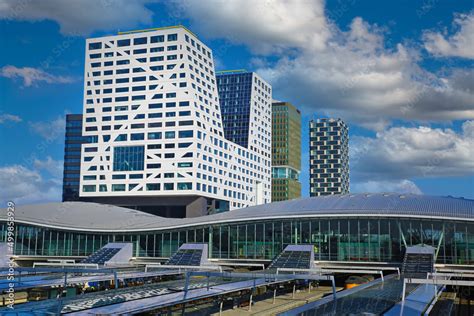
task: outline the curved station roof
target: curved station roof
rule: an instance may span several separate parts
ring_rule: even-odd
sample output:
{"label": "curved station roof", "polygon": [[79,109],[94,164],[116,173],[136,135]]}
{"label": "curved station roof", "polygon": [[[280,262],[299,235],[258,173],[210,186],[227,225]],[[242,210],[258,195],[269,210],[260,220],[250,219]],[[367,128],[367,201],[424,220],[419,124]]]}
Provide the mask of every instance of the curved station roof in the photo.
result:
{"label": "curved station roof", "polygon": [[[192,226],[244,221],[302,217],[393,217],[434,218],[450,220],[474,221],[474,200],[459,198],[406,194],[379,193],[375,194],[358,194],[336,195],[306,198],[260,205],[212,215],[186,219],[165,218],[122,207],[94,203],[76,202],[53,203],[21,206],[15,206],[15,221],[21,223],[67,230],[72,230],[102,232],[123,232],[161,230],[187,227]],[[0,220],[6,220],[7,209],[3,207],[0,211]]]}

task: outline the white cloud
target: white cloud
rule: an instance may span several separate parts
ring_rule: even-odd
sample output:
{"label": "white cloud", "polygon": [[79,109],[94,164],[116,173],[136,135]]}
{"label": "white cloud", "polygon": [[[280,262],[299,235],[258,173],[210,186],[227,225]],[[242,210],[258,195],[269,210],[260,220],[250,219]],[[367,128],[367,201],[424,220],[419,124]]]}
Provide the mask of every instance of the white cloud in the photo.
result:
{"label": "white cloud", "polygon": [[2,124],[6,122],[11,122],[18,123],[22,121],[21,117],[17,116],[18,115],[6,114],[0,114],[0,124]]}
{"label": "white cloud", "polygon": [[436,56],[447,57],[458,57],[474,59],[474,11],[469,14],[459,14],[455,16],[453,23],[458,32],[450,36],[443,32],[443,33],[431,31],[426,31],[423,36],[424,41],[424,45],[427,51]]}
{"label": "white cloud", "polygon": [[194,27],[204,35],[213,38],[225,38],[234,43],[248,45],[253,52],[264,53],[273,53],[277,50],[285,50],[289,48],[298,48],[302,46],[307,46],[317,50],[323,49],[330,34],[324,11],[324,1],[303,1],[295,0],[283,1],[275,0],[257,1],[249,0],[235,1],[201,0],[184,2],[180,1],[173,1],[173,6],[179,13],[189,16]]}
{"label": "white cloud", "polygon": [[62,186],[61,179],[52,177],[52,178],[45,179],[37,169],[30,169],[20,165],[13,165],[8,166],[0,167],[0,186],[3,190],[0,190],[0,200],[5,202],[8,201],[13,201],[18,204],[24,204],[54,201],[61,201]]}
{"label": "white cloud", "polygon": [[235,1],[206,1],[189,2],[182,10],[192,21],[193,27],[215,38],[223,38],[235,43],[243,43],[257,53],[272,53],[272,58],[261,57],[250,62],[259,66],[258,72],[271,83],[276,98],[290,101],[307,113],[317,112],[330,116],[341,117],[350,123],[356,123],[368,128],[380,131],[386,128],[394,119],[428,121],[444,121],[474,119],[474,92],[472,81],[474,70],[453,69],[441,75],[432,73],[419,66],[420,52],[399,42],[387,45],[383,28],[369,24],[360,17],[353,19],[347,31],[343,31],[324,16],[324,3],[320,1],[259,1],[251,3],[247,0]]}
{"label": "white cloud", "polygon": [[401,44],[397,44],[393,49],[385,49],[383,36],[379,31],[358,18],[354,19],[348,32],[341,32],[333,40],[328,42],[327,49],[317,52],[313,50],[304,50],[296,57],[281,57],[276,64],[261,68],[257,71],[272,84],[275,92],[282,98],[292,101],[307,113],[318,112],[331,116],[341,117],[347,121],[380,131],[387,127],[392,119],[431,121],[449,121],[459,119],[474,119],[474,89],[465,87],[472,87],[473,70],[454,70],[443,77],[439,77],[417,66],[418,54]]}
{"label": "white cloud", "polygon": [[57,118],[51,121],[29,122],[30,128],[36,133],[48,141],[52,141],[60,139],[65,135],[65,120],[64,116],[58,116]]}
{"label": "white cloud", "polygon": [[422,192],[413,181],[406,180],[384,181],[369,181],[358,183],[351,184],[351,192],[356,193],[373,193],[388,192],[403,193],[422,194]]}
{"label": "white cloud", "polygon": [[50,20],[55,21],[59,24],[61,33],[65,34],[80,35],[86,35],[95,30],[116,30],[119,28],[131,28],[141,24],[151,24],[153,12],[146,8],[145,4],[152,1],[140,0],[135,1],[119,0],[71,0],[67,1],[59,0],[25,1],[18,1],[0,0],[0,18],[7,20],[18,20],[35,21]]}
{"label": "white cloud", "polygon": [[351,175],[355,182],[380,181],[389,181],[428,177],[470,176],[474,176],[474,121],[466,121],[462,126],[462,133],[457,133],[451,129],[447,129],[423,127],[414,128],[404,127],[395,127],[376,134],[376,138],[362,137],[353,137],[351,141],[350,150]]}
{"label": "white cloud", "polygon": [[48,156],[47,156],[46,160],[42,160],[36,159],[33,161],[33,165],[35,169],[41,171],[41,170],[45,170],[47,172],[52,176],[57,179],[61,179],[63,174],[63,162],[52,159],[52,157]]}
{"label": "white cloud", "polygon": [[8,78],[13,79],[19,78],[23,80],[23,86],[28,87],[37,85],[37,83],[42,82],[50,83],[51,84],[58,83],[62,84],[74,82],[76,80],[71,77],[65,76],[58,76],[50,74],[40,69],[29,67],[18,68],[12,65],[8,65],[0,68],[0,76]]}

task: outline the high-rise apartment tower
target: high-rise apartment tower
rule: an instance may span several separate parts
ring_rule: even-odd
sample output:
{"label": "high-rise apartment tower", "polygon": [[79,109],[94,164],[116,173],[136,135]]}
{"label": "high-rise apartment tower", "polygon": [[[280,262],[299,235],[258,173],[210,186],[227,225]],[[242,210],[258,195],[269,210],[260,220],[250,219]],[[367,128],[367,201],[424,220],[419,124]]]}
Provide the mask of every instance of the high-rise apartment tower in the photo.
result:
{"label": "high-rise apartment tower", "polygon": [[310,121],[309,131],[310,133],[310,196],[315,196],[335,194],[344,194],[349,193],[349,144],[348,127],[341,119],[325,118]]}

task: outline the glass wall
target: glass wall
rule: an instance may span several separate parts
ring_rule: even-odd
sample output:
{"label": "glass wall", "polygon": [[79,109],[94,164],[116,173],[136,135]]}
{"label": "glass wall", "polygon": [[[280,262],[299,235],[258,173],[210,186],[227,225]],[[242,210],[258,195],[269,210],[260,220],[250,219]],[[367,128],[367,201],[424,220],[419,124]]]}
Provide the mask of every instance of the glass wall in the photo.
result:
{"label": "glass wall", "polygon": [[[46,228],[17,224],[15,232],[16,240],[14,254],[28,256],[86,256],[96,251],[109,242],[132,242],[134,246],[134,255],[138,257],[169,257],[184,243],[209,243],[209,256],[213,258],[250,260],[261,259],[271,260],[290,244],[313,244],[316,260],[384,262],[401,262],[406,245],[427,244],[436,248],[438,263],[465,264],[474,264],[474,223],[458,221],[450,221],[392,218],[345,218],[309,218],[229,223],[190,227],[180,230],[139,233],[93,233],[62,231]],[[0,226],[0,242],[6,242],[6,223],[2,222]]]}

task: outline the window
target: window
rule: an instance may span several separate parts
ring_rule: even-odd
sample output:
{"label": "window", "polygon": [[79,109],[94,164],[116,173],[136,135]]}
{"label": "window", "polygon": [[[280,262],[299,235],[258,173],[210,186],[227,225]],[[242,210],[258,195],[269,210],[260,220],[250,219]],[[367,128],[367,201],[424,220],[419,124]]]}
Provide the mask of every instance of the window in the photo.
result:
{"label": "window", "polygon": [[134,133],[132,134],[131,135],[131,139],[132,141],[137,140],[144,140],[144,133]]}
{"label": "window", "polygon": [[95,43],[89,43],[89,50],[101,49],[102,48],[102,44],[101,42],[97,42]]}
{"label": "window", "polygon": [[155,43],[164,42],[164,35],[160,35],[158,36],[154,36],[150,37],[150,41],[151,43]]}
{"label": "window", "polygon": [[151,113],[147,115],[149,116],[147,117],[152,118],[160,118],[162,117],[162,113]]}
{"label": "window", "polygon": [[114,171],[129,171],[144,170],[144,146],[125,146],[123,147],[114,147],[113,168]]}
{"label": "window", "polygon": [[121,88],[116,88],[116,93],[127,92],[129,91],[129,88],[127,87],[119,87]]}
{"label": "window", "polygon": [[156,169],[161,168],[161,164],[159,163],[155,163],[151,164],[147,164],[147,168],[150,169]]}
{"label": "window", "polygon": [[132,80],[134,82],[139,82],[146,81],[146,76],[141,76],[143,77],[133,77]]}
{"label": "window", "polygon": [[128,106],[115,106],[114,110],[117,111],[128,111]]}
{"label": "window", "polygon": [[151,132],[149,133],[148,134],[148,139],[161,139],[162,137],[162,133],[160,132]]}
{"label": "window", "polygon": [[126,188],[125,184],[112,184],[112,191],[125,191],[126,189]]}
{"label": "window", "polygon": [[189,138],[193,137],[193,131],[191,130],[186,130],[184,131],[179,131],[179,138]]}
{"label": "window", "polygon": [[176,34],[170,34],[167,36],[167,40],[170,41],[176,41],[178,39],[178,35]]}
{"label": "window", "polygon": [[178,163],[178,168],[188,168],[193,166],[192,162],[182,162]]}
{"label": "window", "polygon": [[175,132],[173,131],[169,131],[165,132],[165,137],[166,139],[170,139],[175,138]]}
{"label": "window", "polygon": [[174,190],[174,183],[165,183],[164,186],[164,190]]}
{"label": "window", "polygon": [[121,134],[117,136],[115,140],[116,141],[127,141],[127,134]]}
{"label": "window", "polygon": [[178,144],[178,148],[185,148],[189,147],[192,143],[188,142],[189,143],[180,143]]}
{"label": "window", "polygon": [[132,91],[144,91],[146,90],[146,86],[135,86],[137,87],[132,87]]}
{"label": "window", "polygon": [[157,109],[162,108],[162,103],[152,103],[154,104],[149,104],[149,109]]}
{"label": "window", "polygon": [[191,190],[192,188],[192,183],[190,182],[187,182],[183,183],[178,183],[177,186],[178,190]]}
{"label": "window", "polygon": [[187,121],[181,121],[179,122],[179,126],[189,126],[193,125],[193,121],[191,120]]}
{"label": "window", "polygon": [[146,186],[147,191],[156,191],[160,190],[160,184],[158,183],[148,183]]}
{"label": "window", "polygon": [[83,188],[83,192],[95,192],[96,190],[96,185],[84,185]]}
{"label": "window", "polygon": [[118,40],[117,43],[118,47],[130,46],[130,39],[125,39],[121,40]]}
{"label": "window", "polygon": [[139,38],[135,38],[134,41],[134,45],[138,45],[147,44],[147,39],[146,37],[143,37]]}

